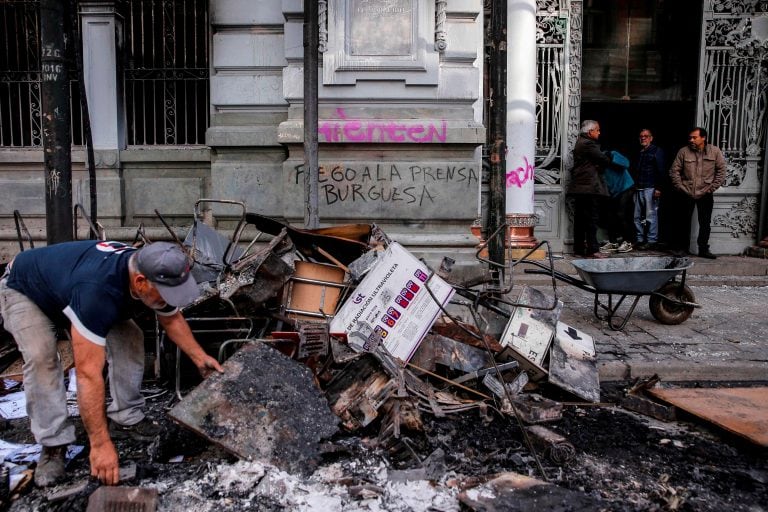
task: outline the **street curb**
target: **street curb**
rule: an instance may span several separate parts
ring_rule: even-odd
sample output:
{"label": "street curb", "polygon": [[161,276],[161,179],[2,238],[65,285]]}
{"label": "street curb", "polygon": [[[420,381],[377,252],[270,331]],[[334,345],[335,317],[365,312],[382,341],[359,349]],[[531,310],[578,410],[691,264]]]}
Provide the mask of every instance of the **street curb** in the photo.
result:
{"label": "street curb", "polygon": [[744,361],[732,363],[725,361],[684,361],[642,362],[607,361],[598,363],[600,382],[628,381],[637,378],[649,377],[655,374],[665,381],[673,381],[680,382],[705,380],[710,381],[768,381],[768,361]]}

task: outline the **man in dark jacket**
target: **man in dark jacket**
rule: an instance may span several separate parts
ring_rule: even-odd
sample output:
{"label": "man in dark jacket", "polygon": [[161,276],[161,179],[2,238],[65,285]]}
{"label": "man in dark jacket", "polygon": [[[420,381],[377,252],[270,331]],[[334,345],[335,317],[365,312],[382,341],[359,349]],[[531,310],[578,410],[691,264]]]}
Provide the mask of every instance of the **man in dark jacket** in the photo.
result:
{"label": "man in dark jacket", "polygon": [[571,171],[571,176],[567,191],[574,200],[574,244],[573,248],[576,255],[603,258],[608,256],[599,252],[599,244],[597,238],[597,228],[601,203],[609,196],[608,190],[602,175],[606,168],[612,164],[611,158],[602,152],[598,140],[601,132],[599,122],[592,120],[584,120],[581,125],[581,130],[573,151],[574,166]]}
{"label": "man in dark jacket", "polygon": [[676,216],[676,227],[673,241],[673,254],[680,256],[687,254],[690,241],[690,228],[692,212],[695,206],[698,215],[699,231],[697,239],[699,257],[711,259],[717,258],[709,249],[710,225],[714,202],[714,193],[725,181],[727,166],[723,155],[719,148],[707,142],[707,133],[704,128],[696,127],[689,133],[688,146],[681,148],[677,154],[669,171],[670,178],[677,195],[678,212]]}
{"label": "man in dark jacket", "polygon": [[[68,418],[63,374],[56,350],[55,325],[69,326],[76,369],[79,411],[90,443],[91,475],[111,486],[119,481],[118,455],[112,439],[124,437],[147,440],[157,433],[142,411],[144,399],[140,392],[144,361],[143,331],[131,320],[138,306],[152,309],[171,340],[187,355],[204,376],[223,369],[196,341],[180,309],[197,298],[199,290],[191,275],[189,257],[176,245],[158,241],[139,250],[117,242],[76,241],[25,251],[15,257],[0,280],[0,309],[6,328],[14,337],[24,358],[23,372],[28,414],[33,436],[44,447],[34,475],[35,484],[42,487],[54,484],[64,475],[64,457],[67,445],[75,441],[75,428]],[[105,408],[104,368],[107,360],[111,403]]]}
{"label": "man in dark jacket", "polygon": [[666,172],[663,151],[653,143],[653,135],[649,129],[642,129],[639,134],[640,150],[632,166],[633,176],[636,186],[634,202],[634,224],[636,232],[636,241],[639,249],[652,249],[656,247],[659,241],[658,209]]}

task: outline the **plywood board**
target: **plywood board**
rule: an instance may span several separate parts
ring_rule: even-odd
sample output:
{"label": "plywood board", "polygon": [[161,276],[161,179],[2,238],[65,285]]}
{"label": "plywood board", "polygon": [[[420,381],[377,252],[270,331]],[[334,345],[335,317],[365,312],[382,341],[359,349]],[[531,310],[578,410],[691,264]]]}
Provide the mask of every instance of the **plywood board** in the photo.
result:
{"label": "plywood board", "polygon": [[647,391],[652,395],[677,407],[761,446],[768,447],[768,387],[756,387],[752,388],[680,388],[670,389],[654,388]]}

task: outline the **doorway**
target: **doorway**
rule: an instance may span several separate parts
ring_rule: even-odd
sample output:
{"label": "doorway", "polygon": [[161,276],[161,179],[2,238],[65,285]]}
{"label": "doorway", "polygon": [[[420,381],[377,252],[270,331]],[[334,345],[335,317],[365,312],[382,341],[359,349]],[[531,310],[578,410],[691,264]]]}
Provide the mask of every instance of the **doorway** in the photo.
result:
{"label": "doorway", "polygon": [[600,122],[602,130],[600,142],[603,149],[617,150],[630,157],[638,150],[638,135],[641,128],[649,128],[654,134],[654,142],[666,151],[668,161],[685,144],[688,130],[695,125],[702,12],[702,0],[587,0],[584,6],[581,119],[594,119]]}

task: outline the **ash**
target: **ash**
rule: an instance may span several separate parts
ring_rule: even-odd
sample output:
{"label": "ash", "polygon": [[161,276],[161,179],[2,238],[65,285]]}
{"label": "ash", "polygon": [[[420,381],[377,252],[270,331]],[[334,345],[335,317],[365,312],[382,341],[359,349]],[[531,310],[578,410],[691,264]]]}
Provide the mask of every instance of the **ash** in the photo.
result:
{"label": "ash", "polygon": [[[176,402],[169,392],[148,399],[147,416],[163,425],[163,434],[153,442],[117,441],[122,466],[133,461],[137,467],[136,479],[121,484],[158,489],[158,511],[193,510],[197,512],[255,510],[348,511],[493,510],[462,503],[461,492],[473,499],[493,503],[497,492],[486,482],[499,473],[514,472],[544,480],[534,457],[524,446],[519,428],[508,417],[488,419],[476,413],[426,419],[424,432],[403,439],[409,450],[385,451],[376,447],[376,431],[359,431],[362,435],[338,434],[326,448],[319,467],[309,476],[288,473],[262,462],[238,460],[170,421],[165,414]],[[564,502],[553,494],[548,501],[538,494],[532,502],[521,497],[516,506],[496,510],[532,510],[534,501],[555,510],[684,511],[765,511],[768,492],[768,459],[765,452],[689,422],[664,423],[608,406],[569,406],[560,421],[547,426],[566,437],[577,448],[577,456],[565,466],[555,465],[541,451],[537,454],[548,481],[554,485],[542,489],[566,489],[588,498],[589,502]],[[87,453],[69,464],[67,479],[55,488],[39,489],[31,486],[10,504],[10,511],[86,511],[88,497],[98,484],[90,481],[86,490],[63,499],[49,500],[50,495],[88,480]],[[2,435],[6,441],[32,443],[27,419],[9,421]],[[87,439],[77,417],[78,443],[87,445]]]}

